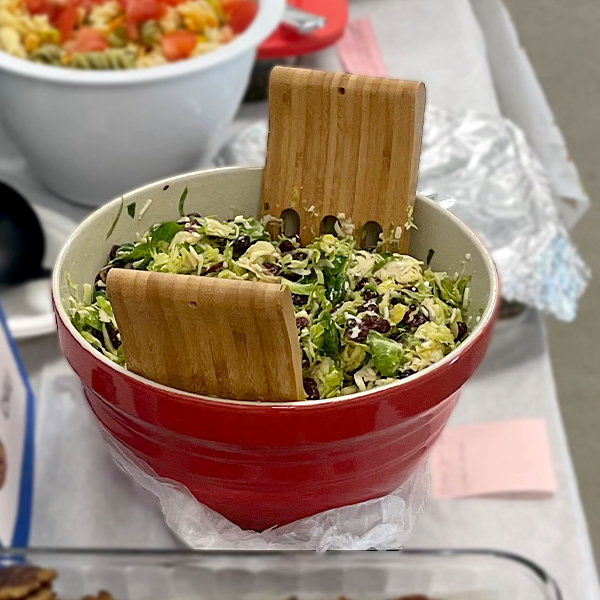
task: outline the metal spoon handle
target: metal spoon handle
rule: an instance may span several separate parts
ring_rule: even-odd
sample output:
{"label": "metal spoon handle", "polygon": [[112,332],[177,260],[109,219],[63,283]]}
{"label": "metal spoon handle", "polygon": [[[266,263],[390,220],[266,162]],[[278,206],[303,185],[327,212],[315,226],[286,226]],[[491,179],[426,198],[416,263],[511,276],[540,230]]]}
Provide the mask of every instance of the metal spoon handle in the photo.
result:
{"label": "metal spoon handle", "polygon": [[290,5],[286,4],[281,24],[301,35],[305,35],[319,29],[323,28],[326,24],[326,20],[324,17],[310,13]]}

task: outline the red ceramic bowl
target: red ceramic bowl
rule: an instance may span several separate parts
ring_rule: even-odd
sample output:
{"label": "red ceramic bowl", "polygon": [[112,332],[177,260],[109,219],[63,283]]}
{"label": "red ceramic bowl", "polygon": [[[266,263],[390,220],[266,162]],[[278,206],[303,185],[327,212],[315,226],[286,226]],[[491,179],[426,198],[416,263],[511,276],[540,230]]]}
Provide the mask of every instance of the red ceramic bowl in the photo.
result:
{"label": "red ceramic bowl", "polygon": [[186,211],[227,218],[236,214],[256,215],[260,197],[261,168],[228,168],[189,174],[158,182],[125,195],[125,206],[135,201],[140,209],[149,198],[153,200],[141,219],[129,217],[124,209],[111,234],[107,235],[123,202],[120,198],[99,209],[78,227],[59,257],[53,278],[53,296],[62,350],[83,383],[86,398],[101,424],[122,444],[160,476],[185,484],[197,499],[244,528],[258,530],[288,523],[324,510],[386,495],[405,481],[424,459],[448,420],[463,385],[479,365],[488,344],[499,298],[497,276],[492,260],[477,238],[457,218],[424,196],[417,199],[414,216],[418,229],[412,232],[411,254],[424,260],[430,248],[436,250],[432,263],[434,270],[458,271],[468,255],[467,270],[472,274],[471,303],[472,332],[465,342],[436,365],[404,380],[369,391],[333,399],[290,403],[251,403],[193,395],[160,385],[115,365],[90,347],[71,325],[66,312],[68,293],[66,273],[77,283],[92,282],[114,244],[132,240],[155,222],[177,218],[179,197],[187,185]]}

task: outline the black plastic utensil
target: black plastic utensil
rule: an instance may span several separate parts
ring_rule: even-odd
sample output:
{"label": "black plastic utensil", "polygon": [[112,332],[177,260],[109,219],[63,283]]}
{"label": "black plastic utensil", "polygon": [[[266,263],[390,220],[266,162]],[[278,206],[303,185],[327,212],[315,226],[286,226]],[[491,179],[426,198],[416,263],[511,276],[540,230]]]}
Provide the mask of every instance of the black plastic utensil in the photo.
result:
{"label": "black plastic utensil", "polygon": [[44,234],[37,216],[25,198],[18,192],[8,185],[0,182],[0,285],[10,285],[20,283],[26,280],[43,277],[49,275],[49,270],[42,268],[45,246]]}

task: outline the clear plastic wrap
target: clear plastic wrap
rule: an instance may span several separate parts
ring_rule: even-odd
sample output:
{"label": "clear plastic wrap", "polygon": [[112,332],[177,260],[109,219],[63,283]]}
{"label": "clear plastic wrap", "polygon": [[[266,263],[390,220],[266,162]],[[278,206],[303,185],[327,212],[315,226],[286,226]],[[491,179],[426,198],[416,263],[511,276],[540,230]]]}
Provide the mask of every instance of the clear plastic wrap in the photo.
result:
{"label": "clear plastic wrap", "polygon": [[[570,321],[575,318],[578,301],[585,290],[590,274],[562,223],[555,196],[543,167],[528,144],[522,131],[510,121],[493,115],[485,115],[471,111],[447,110],[429,106],[426,113],[419,177],[419,190],[439,202],[459,217],[479,235],[491,251],[500,272],[503,296],[506,300],[520,302],[551,314],[562,320]],[[246,165],[265,163],[267,128],[266,122],[259,122],[238,134],[222,149],[217,159],[219,165],[241,164]],[[430,195],[432,189],[442,193]]]}
{"label": "clear plastic wrap", "polygon": [[196,500],[186,487],[176,482],[158,477],[149,466],[143,464],[125,448],[104,428],[103,434],[110,447],[113,458],[119,467],[145,489],[158,497],[166,523],[178,538],[194,549],[249,550],[356,550],[398,548],[402,546],[424,510],[429,493],[430,481],[427,467],[424,462],[407,481],[389,495],[354,505],[329,510],[294,522],[284,526],[272,528],[260,533],[244,530],[216,512]]}

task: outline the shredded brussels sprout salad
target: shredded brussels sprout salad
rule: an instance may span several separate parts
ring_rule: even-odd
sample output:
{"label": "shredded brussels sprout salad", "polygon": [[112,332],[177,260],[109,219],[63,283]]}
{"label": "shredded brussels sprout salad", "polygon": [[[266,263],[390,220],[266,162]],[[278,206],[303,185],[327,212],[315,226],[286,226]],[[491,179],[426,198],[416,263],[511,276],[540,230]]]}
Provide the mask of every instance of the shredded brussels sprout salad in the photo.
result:
{"label": "shredded brussels sprout salad", "polygon": [[240,216],[225,222],[190,213],[178,220],[153,225],[138,241],[112,247],[106,266],[98,273],[94,284],[83,284],[83,295],[69,279],[71,291],[69,314],[71,321],[87,342],[114,362],[126,365],[116,321],[106,293],[106,274],[114,267],[203,276],[283,283],[291,289],[301,350],[306,399],[327,398],[366,390],[418,372],[439,361],[459,344],[469,332],[463,315],[468,301],[470,277],[460,273],[433,272],[428,266],[408,255],[358,249],[353,238],[326,234],[302,248],[295,238],[281,237],[273,242],[261,221]]}

